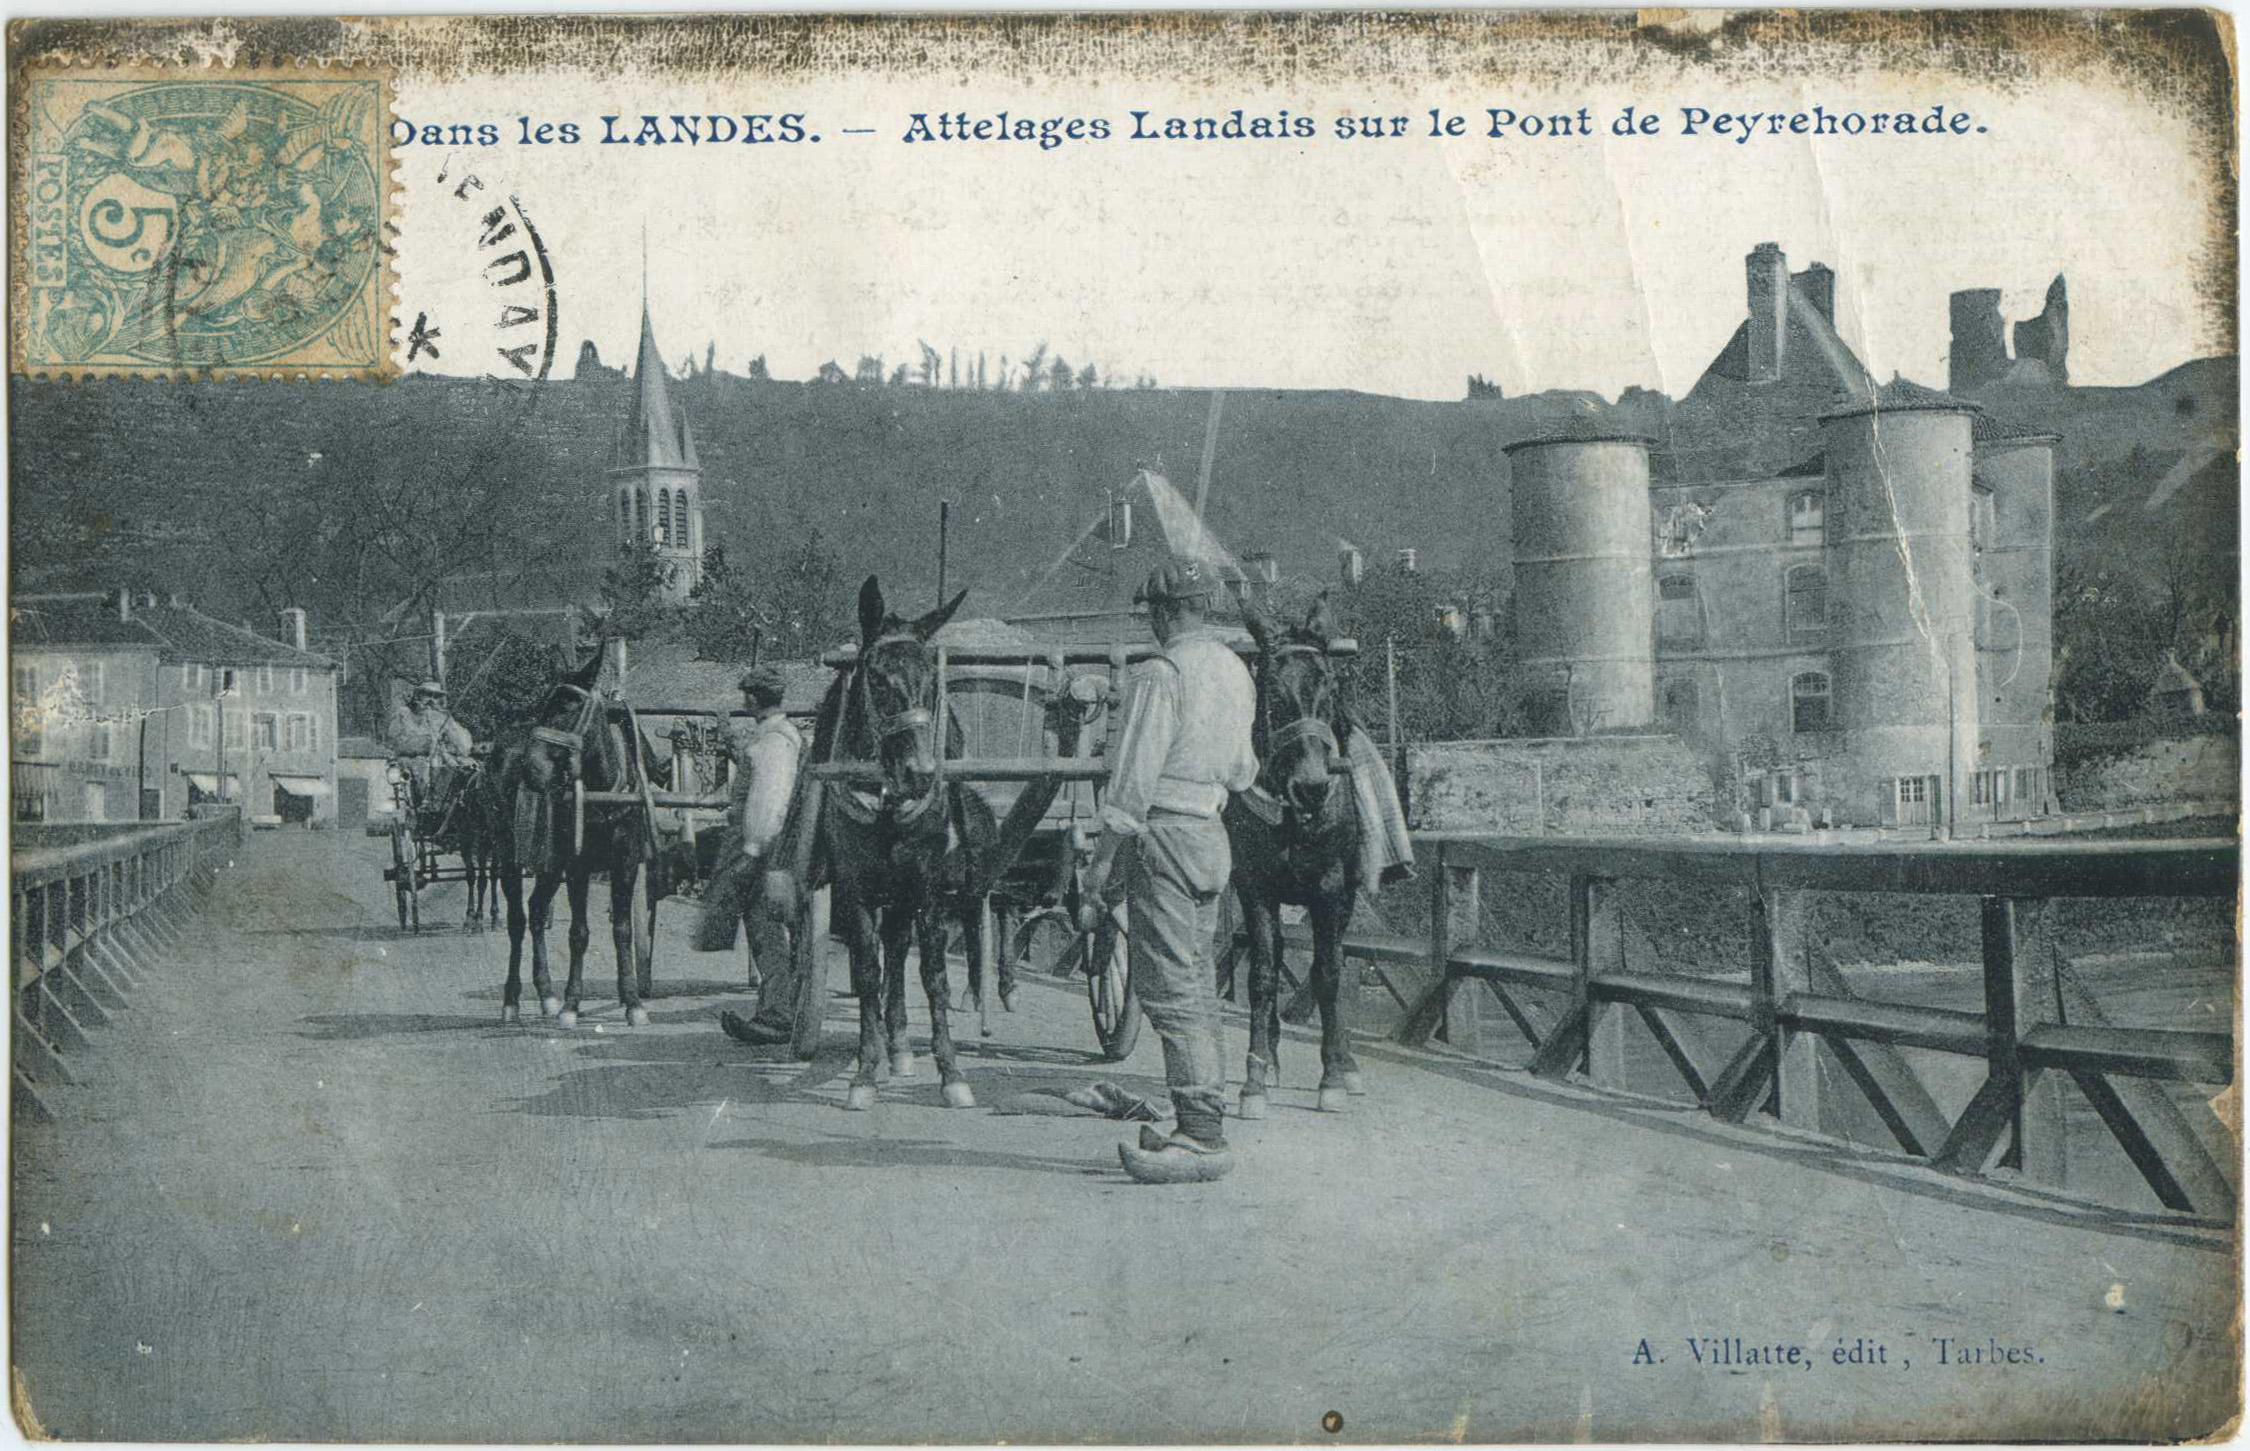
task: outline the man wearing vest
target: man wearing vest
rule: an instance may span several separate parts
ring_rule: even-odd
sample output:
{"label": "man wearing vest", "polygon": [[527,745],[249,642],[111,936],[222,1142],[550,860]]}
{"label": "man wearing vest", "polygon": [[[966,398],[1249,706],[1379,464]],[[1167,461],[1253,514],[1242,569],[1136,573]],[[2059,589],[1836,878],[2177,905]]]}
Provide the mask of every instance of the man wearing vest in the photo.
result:
{"label": "man wearing vest", "polygon": [[[731,1036],[752,1044],[769,1045],[790,1042],[795,984],[787,928],[767,906],[761,889],[766,851],[783,827],[795,785],[802,748],[802,735],[782,711],[784,683],[778,670],[764,666],[747,673],[740,682],[746,708],[755,713],[752,724],[729,743],[735,766],[731,814],[740,833],[740,852],[719,870],[733,884],[724,889],[725,910],[740,910],[745,928],[750,984],[759,990],[759,1007],[747,1020],[730,1009],[721,1013],[722,1028]],[[720,895],[719,883],[714,882],[714,898]]]}
{"label": "man wearing vest", "polygon": [[1144,1012],[1160,1036],[1177,1123],[1169,1136],[1144,1127],[1138,1144],[1119,1145],[1125,1170],[1144,1183],[1216,1180],[1233,1166],[1223,1130],[1224,1087],[1213,957],[1221,894],[1228,888],[1232,862],[1228,836],[1220,818],[1229,793],[1248,789],[1258,772],[1251,739],[1256,696],[1251,675],[1232,649],[1205,621],[1213,581],[1208,565],[1178,560],[1153,573],[1134,601],[1146,604],[1161,655],[1143,664],[1134,676],[1119,735],[1108,750],[1111,767],[1088,884],[1092,898],[1107,902],[1121,886],[1128,900],[1127,934],[1130,970]]}

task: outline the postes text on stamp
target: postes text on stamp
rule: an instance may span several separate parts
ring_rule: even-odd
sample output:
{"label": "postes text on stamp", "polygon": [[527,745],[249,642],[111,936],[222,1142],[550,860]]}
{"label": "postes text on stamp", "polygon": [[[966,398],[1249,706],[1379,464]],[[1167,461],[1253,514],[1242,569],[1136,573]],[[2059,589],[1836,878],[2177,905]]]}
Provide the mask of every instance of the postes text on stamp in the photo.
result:
{"label": "postes text on stamp", "polygon": [[142,68],[31,73],[19,92],[11,213],[14,229],[12,370],[72,374],[259,374],[377,376],[389,372],[389,266],[382,239],[392,200],[385,132],[390,98],[386,78],[369,70],[247,71]]}

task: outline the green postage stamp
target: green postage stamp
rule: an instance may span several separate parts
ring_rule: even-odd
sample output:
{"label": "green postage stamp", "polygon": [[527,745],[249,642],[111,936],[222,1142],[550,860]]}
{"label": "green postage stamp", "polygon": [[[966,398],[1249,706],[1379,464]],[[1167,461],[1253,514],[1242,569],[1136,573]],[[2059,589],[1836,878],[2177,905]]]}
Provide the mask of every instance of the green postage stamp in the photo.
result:
{"label": "green postage stamp", "polygon": [[389,207],[386,80],[376,72],[316,69],[265,71],[137,66],[29,74],[19,92],[15,155],[11,370],[81,375],[257,374],[376,375],[387,369],[389,274],[382,234]]}

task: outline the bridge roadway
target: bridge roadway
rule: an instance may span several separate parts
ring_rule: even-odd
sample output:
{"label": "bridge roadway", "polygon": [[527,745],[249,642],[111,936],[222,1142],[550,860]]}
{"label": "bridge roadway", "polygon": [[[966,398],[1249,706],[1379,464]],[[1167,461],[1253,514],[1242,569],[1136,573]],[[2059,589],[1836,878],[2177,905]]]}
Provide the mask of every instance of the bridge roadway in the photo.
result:
{"label": "bridge roadway", "polygon": [[[505,934],[398,936],[377,874],[382,843],[338,836],[259,834],[244,845],[179,959],[164,964],[82,1061],[85,1083],[53,1090],[60,1122],[18,1130],[14,1214],[17,1409],[62,1438],[658,1440],[1310,1440],[1927,1437],[2168,1439],[2208,1432],[2224,1418],[2232,1268],[2222,1235],[2157,1220],[2091,1212],[1657,1104],[1603,1097],[1443,1056],[1369,1048],[1373,1097],[1348,1118],[1310,1111],[1313,1045],[1297,1039],[1272,1118],[1235,1127],[1240,1169],[1219,1186],[1143,1189],[1117,1172],[1114,1123],[941,1110],[926,1068],[864,1116],[840,1111],[849,1003],[833,999],[827,1045],[814,1065],[765,1060],[715,1031],[739,959],[688,954],[678,910],[662,926],[654,1025],[619,1024],[605,919],[596,924],[591,1021],[575,1032],[497,1023]],[[1097,1063],[1081,993],[1035,982],[968,1062],[980,1100],[1107,1077],[1153,1094],[1162,1078],[1152,1033],[1124,1066]],[[1698,1369],[1689,1336],[1804,1346],[1814,1369]],[[2032,1348],[2041,1362],[2002,1368],[1937,1366],[1934,1337]],[[1862,1338],[1887,1346],[1886,1368],[1836,1366],[1834,1353]],[[429,906],[449,920],[459,901],[448,887]],[[1661,1364],[1634,1365],[1642,1336]]]}

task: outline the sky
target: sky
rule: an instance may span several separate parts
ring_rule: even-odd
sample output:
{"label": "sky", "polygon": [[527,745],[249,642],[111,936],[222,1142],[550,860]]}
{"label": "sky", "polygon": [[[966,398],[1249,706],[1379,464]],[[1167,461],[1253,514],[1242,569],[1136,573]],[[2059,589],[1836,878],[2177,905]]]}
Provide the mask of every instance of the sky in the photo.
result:
{"label": "sky", "polygon": [[[669,362],[705,352],[736,373],[761,354],[776,377],[809,377],[824,360],[915,362],[919,343],[1019,360],[1038,346],[1126,381],[1145,373],[1165,385],[1344,389],[1454,399],[1474,372],[1515,393],[1552,388],[1686,392],[1744,316],[1744,254],[1761,241],[1837,270],[1838,325],[1875,371],[1943,383],[1951,290],[1993,286],[2007,320],[2035,316],[2056,273],[2069,276],[2073,382],[2124,385],[2233,346],[2225,311],[2196,290],[2215,186],[2187,124],[2144,95],[2091,80],[2029,87],[1869,72],[1808,87],[1802,80],[1755,87],[1679,72],[1567,89],[1426,78],[1374,92],[1312,94],[1133,79],[1044,87],[878,75],[689,84],[649,75],[402,84],[395,111],[411,125],[494,122],[499,147],[399,146],[401,317],[431,316],[456,343],[420,368],[476,374],[503,367],[478,331],[494,308],[469,209],[449,192],[467,172],[517,199],[542,231],[555,267],[563,377],[588,337],[611,365],[629,360],[638,331],[644,228],[650,305]],[[1965,109],[1984,130],[1963,136],[1728,139],[1674,134],[1686,103],[1715,111]],[[660,147],[594,144],[603,115],[800,113],[819,143]],[[903,142],[913,113],[1107,118],[1108,142]],[[1247,116],[1314,115],[1314,140],[1130,141],[1131,113],[1225,116],[1239,105]],[[1488,137],[1486,107],[1571,115],[1583,104],[1597,123],[1594,137]],[[1408,136],[1343,140],[1331,128],[1338,115],[1408,117]],[[581,125],[580,145],[516,145],[520,117]],[[1659,115],[1666,134],[1620,139],[1604,124],[1629,104]],[[1465,118],[1462,137],[1430,139],[1430,108]]]}

